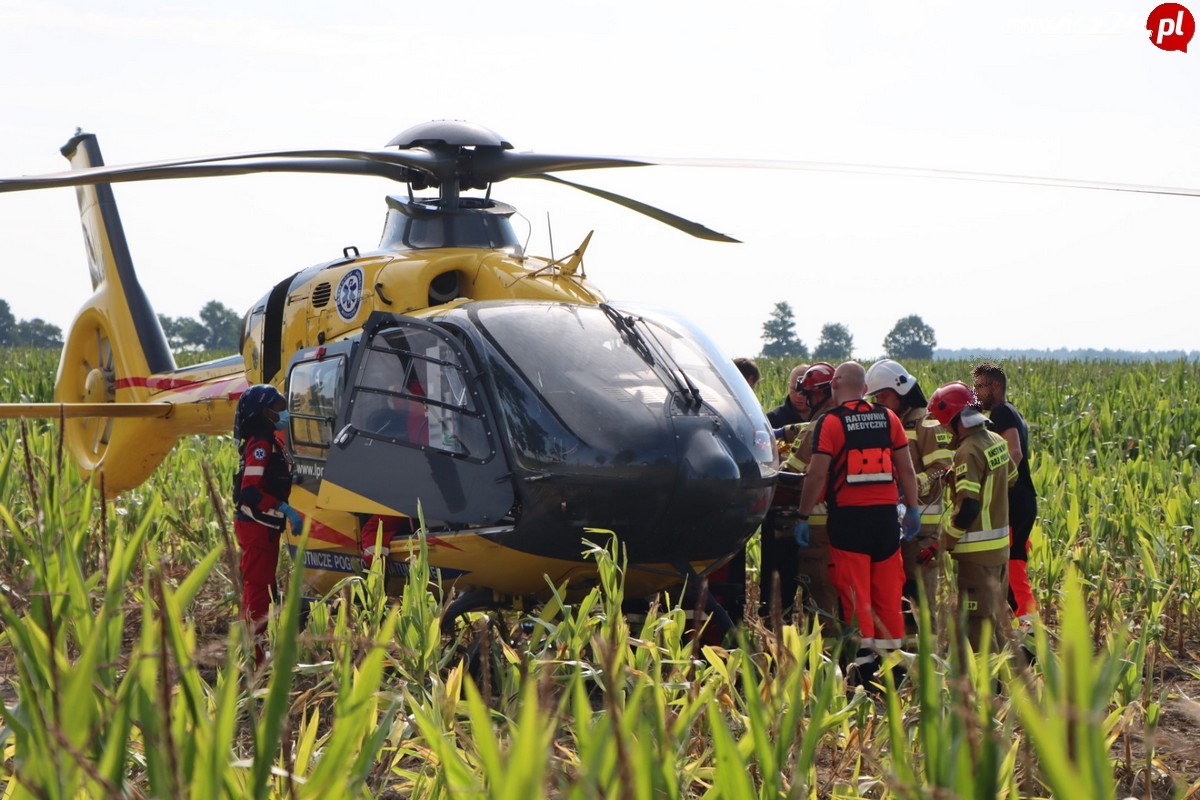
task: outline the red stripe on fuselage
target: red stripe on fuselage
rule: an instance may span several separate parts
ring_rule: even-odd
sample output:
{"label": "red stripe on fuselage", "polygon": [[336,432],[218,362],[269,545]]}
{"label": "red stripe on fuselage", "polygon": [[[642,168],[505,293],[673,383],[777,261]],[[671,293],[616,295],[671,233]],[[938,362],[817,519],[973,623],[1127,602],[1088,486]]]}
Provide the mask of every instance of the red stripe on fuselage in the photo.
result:
{"label": "red stripe on fuselage", "polygon": [[118,379],[115,383],[115,389],[145,388],[155,393],[168,393],[176,396],[157,398],[174,402],[185,402],[223,398],[235,400],[248,388],[248,383],[244,375],[227,377],[219,377],[195,380],[163,376],[139,377]]}
{"label": "red stripe on fuselage", "polygon": [[340,546],[346,546],[349,542],[357,547],[357,538],[353,537],[341,532],[335,528],[324,524],[310,517],[310,539],[321,541]]}
{"label": "red stripe on fuselage", "polygon": [[439,546],[460,551],[461,553],[462,549],[439,537],[433,536],[435,537],[427,537],[427,546]]}

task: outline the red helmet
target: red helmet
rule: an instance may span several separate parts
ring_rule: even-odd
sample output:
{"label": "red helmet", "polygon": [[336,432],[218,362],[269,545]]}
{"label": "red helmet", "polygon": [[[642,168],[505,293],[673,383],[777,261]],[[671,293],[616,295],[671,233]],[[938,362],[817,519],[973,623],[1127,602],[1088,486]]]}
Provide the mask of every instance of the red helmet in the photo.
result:
{"label": "red helmet", "polygon": [[948,428],[951,421],[965,410],[970,409],[978,410],[978,402],[974,391],[963,382],[955,381],[946,384],[938,388],[933,394],[928,405],[928,411],[942,425]]}
{"label": "red helmet", "polygon": [[807,370],[798,382],[798,390],[806,394],[818,390],[824,390],[828,391],[836,369],[831,364],[824,362],[817,362]]}

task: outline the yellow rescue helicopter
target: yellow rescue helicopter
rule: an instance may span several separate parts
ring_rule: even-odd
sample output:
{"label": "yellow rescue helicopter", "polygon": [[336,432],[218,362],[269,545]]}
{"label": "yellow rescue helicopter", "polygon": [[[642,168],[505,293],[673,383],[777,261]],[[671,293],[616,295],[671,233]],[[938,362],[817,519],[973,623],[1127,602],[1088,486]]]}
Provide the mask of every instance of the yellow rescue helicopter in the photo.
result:
{"label": "yellow rescue helicopter", "polygon": [[[68,449],[86,473],[100,472],[110,496],[143,483],[184,435],[230,433],[237,399],[250,384],[273,383],[287,398],[291,421],[285,437],[297,474],[291,502],[311,523],[310,545],[303,564],[306,590],[320,594],[362,567],[360,540],[366,519],[424,515],[430,564],[459,597],[447,614],[545,599],[549,583],[585,590],[596,578],[582,543],[617,537],[628,555],[627,590],[633,597],[684,584],[694,587],[744,543],[769,510],[778,464],[770,427],[753,393],[735,367],[705,335],[681,317],[608,303],[581,268],[588,238],[569,256],[555,260],[526,255],[509,222],[515,208],[491,198],[491,185],[512,178],[537,178],[578,188],[705,239],[735,241],[706,227],[620,195],[565,181],[550,172],[651,164],[640,160],[517,152],[496,132],[464,121],[434,121],[396,135],[385,150],[321,150],[262,152],[105,167],[95,135],[77,132],[61,149],[73,169],[62,173],[0,180],[0,192],[75,186],[93,292],[68,329],[55,387],[56,404],[3,406],[0,416],[63,416]],[[246,174],[261,172],[331,173],[385,177],[407,188],[388,197],[382,240],[372,253],[346,248],[343,257],[290,274],[270,288],[245,315],[240,354],[179,369],[133,268],[111,183]],[[388,574],[403,579],[410,539],[393,539]]]}

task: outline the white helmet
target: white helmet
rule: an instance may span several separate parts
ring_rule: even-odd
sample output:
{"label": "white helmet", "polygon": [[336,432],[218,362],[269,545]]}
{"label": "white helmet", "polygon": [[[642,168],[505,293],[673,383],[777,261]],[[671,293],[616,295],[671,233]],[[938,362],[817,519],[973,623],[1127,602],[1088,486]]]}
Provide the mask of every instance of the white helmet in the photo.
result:
{"label": "white helmet", "polygon": [[873,364],[866,373],[865,380],[865,389],[867,394],[875,394],[884,389],[892,389],[902,396],[906,395],[917,383],[916,379],[894,360],[884,359]]}

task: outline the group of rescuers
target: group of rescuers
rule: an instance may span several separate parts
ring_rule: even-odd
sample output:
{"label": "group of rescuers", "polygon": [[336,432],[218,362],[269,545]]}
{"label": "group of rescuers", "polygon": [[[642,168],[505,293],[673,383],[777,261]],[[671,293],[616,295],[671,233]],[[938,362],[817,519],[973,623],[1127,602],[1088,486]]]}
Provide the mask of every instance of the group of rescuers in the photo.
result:
{"label": "group of rescuers", "polygon": [[[932,619],[940,553],[949,553],[957,563],[957,604],[968,620],[968,640],[979,650],[986,623],[1002,647],[1011,617],[1008,604],[1025,623],[1037,612],[1026,571],[1028,537],[1036,516],[1036,496],[1029,473],[1027,425],[1006,397],[1006,377],[1002,367],[987,361],[973,369],[974,388],[958,381],[943,385],[927,401],[916,378],[896,361],[884,359],[865,371],[859,363],[799,365],[789,375],[787,399],[768,413],[787,470],[805,475],[798,506],[788,520],[770,514],[763,526],[760,575],[768,592],[802,600],[832,631],[840,620],[857,635],[858,650],[850,667],[863,685],[873,679],[884,655],[904,645],[906,597],[911,612],[924,597]],[[281,534],[289,523],[299,532],[304,518],[287,502],[291,486],[291,461],[277,434],[289,422],[285,398],[273,386],[262,384],[249,387],[241,396],[234,417],[240,465],[234,479],[235,533],[241,551],[242,615],[254,634],[259,662],[275,584]],[[374,518],[363,525],[363,557],[367,567],[398,532],[395,518]],[[752,361],[737,358],[736,363],[753,388],[759,373]]]}
{"label": "group of rescuers", "polygon": [[[973,386],[957,381],[940,386],[927,401],[917,379],[895,360],[883,359],[865,370],[858,362],[801,364],[789,374],[787,398],[768,412],[785,470],[805,475],[797,505],[788,513],[776,507],[762,525],[760,583],[763,598],[796,599],[821,620],[825,631],[851,631],[859,646],[846,658],[849,675],[865,686],[876,680],[888,653],[902,649],[906,635],[915,631],[922,602],[931,623],[936,624],[937,577],[943,572],[940,556],[948,553],[957,565],[956,608],[966,623],[966,638],[977,651],[984,645],[984,631],[991,630],[990,650],[997,652],[1008,642],[1014,619],[1026,630],[1038,611],[1027,574],[1028,539],[1037,513],[1037,498],[1030,474],[1028,428],[1020,412],[1006,399],[1007,375],[997,363],[983,361],[972,370]],[[759,377],[756,365],[746,358],[734,361],[753,388]],[[736,580],[736,566],[726,580]]]}

